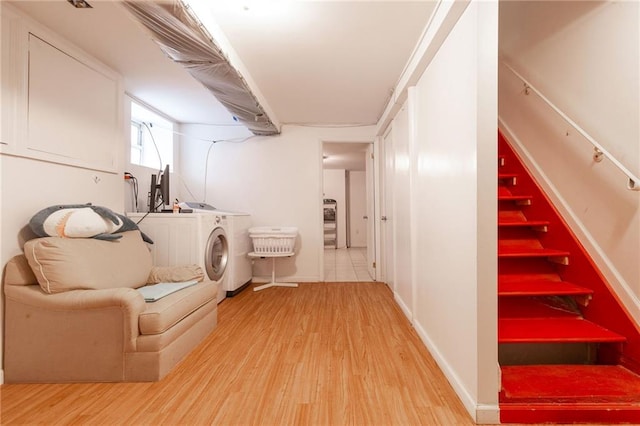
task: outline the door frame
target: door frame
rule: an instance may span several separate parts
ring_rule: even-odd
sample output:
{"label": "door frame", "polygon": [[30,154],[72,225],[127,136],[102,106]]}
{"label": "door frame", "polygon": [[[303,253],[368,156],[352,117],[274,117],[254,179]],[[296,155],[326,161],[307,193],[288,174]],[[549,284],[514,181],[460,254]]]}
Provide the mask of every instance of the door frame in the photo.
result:
{"label": "door frame", "polygon": [[[379,160],[376,162],[379,167],[379,218],[378,222],[379,228],[379,245],[378,249],[380,266],[379,271],[380,280],[385,282],[394,293],[395,291],[395,273],[393,269],[395,252],[393,229],[389,229],[393,224],[393,189],[394,171],[387,168],[387,159],[388,155],[394,155],[393,146],[393,121],[385,130],[380,138],[379,147]],[[395,161],[391,168],[395,168]],[[388,142],[389,140],[391,146],[387,146]]]}
{"label": "door frame", "polygon": [[[348,144],[350,143],[369,144],[373,147],[374,157],[376,159],[377,147],[379,139],[378,137],[372,139],[362,138],[352,139],[348,138],[326,139],[320,139],[318,145],[319,176],[318,201],[319,220],[317,229],[319,229],[320,241],[319,253],[320,281],[325,282],[324,265],[324,220],[323,201],[324,177],[323,148],[325,143],[341,143]],[[373,212],[373,223],[377,224],[377,218],[378,216],[377,203],[379,191],[378,188],[379,183],[377,165],[374,159],[374,164],[372,180],[372,185],[367,190],[368,192],[367,197],[371,196],[374,201]],[[367,246],[373,244],[374,250],[373,254],[376,265],[378,265],[379,241],[378,235],[379,229],[374,225],[373,229],[372,242],[367,237]],[[372,278],[379,281],[379,273],[377,268],[376,275]]]}

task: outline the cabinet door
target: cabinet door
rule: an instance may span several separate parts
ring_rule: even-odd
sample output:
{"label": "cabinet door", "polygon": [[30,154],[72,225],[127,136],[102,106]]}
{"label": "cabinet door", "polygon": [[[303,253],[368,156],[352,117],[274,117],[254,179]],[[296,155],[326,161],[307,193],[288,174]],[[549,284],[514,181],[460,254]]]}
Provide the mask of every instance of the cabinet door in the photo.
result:
{"label": "cabinet door", "polygon": [[116,153],[120,138],[118,120],[118,84],[117,80],[66,53],[33,34],[29,34],[28,87],[28,106],[27,149],[35,154],[40,153],[49,155],[53,159],[83,166],[112,171],[116,166]]}

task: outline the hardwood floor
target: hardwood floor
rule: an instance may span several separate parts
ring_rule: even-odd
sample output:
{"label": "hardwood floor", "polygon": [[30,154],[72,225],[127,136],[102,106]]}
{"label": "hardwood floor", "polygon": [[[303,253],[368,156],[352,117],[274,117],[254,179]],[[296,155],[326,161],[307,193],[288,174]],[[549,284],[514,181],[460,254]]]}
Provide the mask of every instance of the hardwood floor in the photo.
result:
{"label": "hardwood floor", "polygon": [[396,305],[387,286],[381,283],[303,283],[297,288],[273,288],[259,292],[248,290],[219,304],[219,327],[162,381],[155,383],[129,383],[5,385],[1,387],[1,424],[182,425],[283,425],[287,424],[304,425],[473,425],[472,421],[434,361]]}

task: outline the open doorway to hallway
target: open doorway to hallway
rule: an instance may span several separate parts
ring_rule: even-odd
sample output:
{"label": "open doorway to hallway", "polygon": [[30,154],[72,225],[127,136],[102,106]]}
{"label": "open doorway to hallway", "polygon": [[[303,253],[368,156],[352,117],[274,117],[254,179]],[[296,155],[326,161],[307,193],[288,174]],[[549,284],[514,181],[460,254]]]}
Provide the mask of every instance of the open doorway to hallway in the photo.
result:
{"label": "open doorway to hallway", "polygon": [[371,267],[375,257],[375,240],[373,229],[373,171],[371,154],[373,144],[365,142],[323,142],[323,210],[324,256],[324,281],[374,281],[375,274]]}
{"label": "open doorway to hallway", "polygon": [[324,256],[324,272],[325,282],[370,282],[375,280],[370,275],[367,269],[367,262],[366,247],[351,247],[353,248],[325,249]]}

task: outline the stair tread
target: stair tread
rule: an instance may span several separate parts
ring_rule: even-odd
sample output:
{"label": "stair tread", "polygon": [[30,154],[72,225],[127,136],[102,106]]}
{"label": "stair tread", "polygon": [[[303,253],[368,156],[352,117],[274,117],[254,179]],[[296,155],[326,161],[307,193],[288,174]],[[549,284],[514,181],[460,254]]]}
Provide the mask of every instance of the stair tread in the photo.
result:
{"label": "stair tread", "polygon": [[501,403],[510,402],[535,402],[542,403],[546,402],[565,403],[571,402],[594,403],[638,403],[640,399],[640,376],[619,365],[529,365],[525,366],[502,366],[502,391],[500,397]]}
{"label": "stair tread", "polygon": [[556,318],[501,318],[498,322],[498,339],[500,343],[565,342],[625,342],[625,337],[582,318],[554,317]]}
{"label": "stair tread", "polygon": [[513,219],[515,220],[505,219],[499,219],[498,226],[507,227],[531,226],[545,226],[549,225],[549,221],[539,220]]}
{"label": "stair tread", "polygon": [[519,282],[514,280],[506,282],[499,282],[498,287],[498,296],[533,296],[556,295],[588,295],[593,294],[593,290],[568,282],[563,281],[541,280],[524,280]]}
{"label": "stair tread", "polygon": [[532,198],[534,198],[530,195],[524,195],[504,194],[498,194],[498,200],[501,201],[507,201],[514,200],[512,201],[524,200],[528,200]]}
{"label": "stair tread", "polygon": [[499,240],[498,249],[498,257],[534,257],[563,256],[569,256],[570,254],[568,251],[548,248],[541,248],[510,246],[501,245]]}

